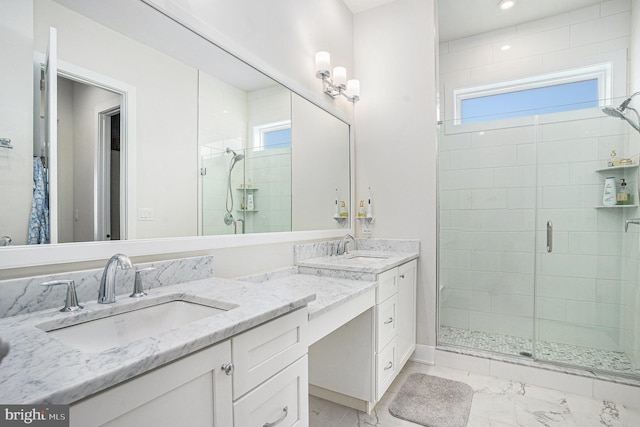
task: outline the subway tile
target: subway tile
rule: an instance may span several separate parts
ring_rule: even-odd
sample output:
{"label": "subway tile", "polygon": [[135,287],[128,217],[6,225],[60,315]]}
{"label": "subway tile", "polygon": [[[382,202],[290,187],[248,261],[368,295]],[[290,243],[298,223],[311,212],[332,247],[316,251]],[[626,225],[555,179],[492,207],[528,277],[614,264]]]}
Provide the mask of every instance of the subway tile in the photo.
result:
{"label": "subway tile", "polygon": [[593,302],[570,300],[566,300],[566,320],[570,322],[586,325],[601,326],[613,328],[620,328],[621,324],[621,307],[616,304],[605,304]]}
{"label": "subway tile", "polygon": [[440,321],[442,326],[446,326],[465,329],[470,329],[469,318],[469,311],[465,309],[465,310],[458,309],[446,307],[440,307]]}
{"label": "subway tile", "polygon": [[553,16],[517,25],[517,32],[520,34],[527,34],[536,33],[554,28],[565,27],[570,25],[595,19],[599,17],[600,10],[598,5],[594,5],[560,14],[557,14]]}
{"label": "subway tile", "polygon": [[530,338],[533,330],[533,320],[531,317],[515,316],[511,316],[485,312],[474,311],[470,313],[470,322],[472,329],[484,332],[504,334],[514,336]]}
{"label": "subway tile", "polygon": [[507,209],[534,209],[536,206],[536,201],[535,188],[531,187],[519,187],[515,188],[507,188]]}
{"label": "subway tile", "polygon": [[598,255],[598,233],[594,232],[572,232],[568,234],[569,243],[568,252],[576,254]]}
{"label": "subway tile", "polygon": [[557,342],[579,346],[611,351],[620,351],[620,345],[619,338],[612,337],[609,332],[613,332],[614,336],[619,335],[619,329],[610,330],[607,328],[588,325],[574,324],[541,319],[537,322],[538,326],[538,338],[544,341]]}
{"label": "subway tile", "polygon": [[630,12],[632,8],[631,0],[611,0],[609,1],[605,1],[600,4],[601,12],[601,16],[607,16],[616,14],[624,12]]}
{"label": "subway tile", "polygon": [[591,301],[595,301],[596,289],[596,278],[584,278],[557,276],[541,275],[537,277],[537,295],[543,297],[580,300]]}
{"label": "subway tile", "polygon": [[499,294],[491,296],[491,312],[494,313],[515,316],[533,316],[533,296],[517,295],[506,295]]}
{"label": "subway tile", "polygon": [[585,45],[607,39],[612,39],[629,36],[630,32],[630,26],[631,22],[629,13],[620,13],[614,15],[606,16],[596,20],[576,24],[571,26],[571,46],[576,46]]}
{"label": "subway tile", "polygon": [[475,170],[460,170],[442,171],[440,174],[440,188],[443,190],[464,189],[477,188],[492,188],[494,183],[494,171],[491,169],[479,169]]}
{"label": "subway tile", "polygon": [[537,167],[537,184],[544,187],[551,186],[562,186],[570,184],[570,164],[564,163],[558,163],[556,164],[543,164]]}
{"label": "subway tile", "polygon": [[597,271],[598,256],[588,255],[562,254],[549,254],[543,253],[540,257],[541,271],[543,275],[560,276],[564,276],[582,278],[587,278],[596,277]]}
{"label": "subway tile", "polygon": [[442,72],[447,73],[462,69],[467,69],[476,67],[490,62],[492,57],[491,46],[489,45],[480,45],[462,50],[456,50],[450,49],[448,53],[441,54],[439,58],[439,67]]}
{"label": "subway tile", "polygon": [[566,300],[561,298],[536,297],[536,318],[541,319],[564,321],[566,320]]}
{"label": "subway tile", "polygon": [[500,266],[501,264],[501,271],[525,274],[533,274],[534,268],[535,255],[531,253],[517,252],[502,252]]}
{"label": "subway tile", "polygon": [[461,309],[473,311],[489,312],[491,307],[491,297],[489,293],[484,292],[450,289],[444,288],[441,293],[444,307]]}
{"label": "subway tile", "polygon": [[591,161],[597,159],[598,151],[598,138],[582,138],[584,139],[560,140],[549,142],[547,140],[538,144],[538,162],[540,165],[558,163],[566,163],[584,161]]}
{"label": "subway tile", "polygon": [[475,169],[499,167],[508,166],[516,164],[517,158],[517,148],[514,146],[503,146],[499,147],[489,147],[485,148],[469,149],[455,153],[455,160],[451,165],[452,168],[463,169]]}
{"label": "subway tile", "polygon": [[495,209],[506,208],[507,204],[506,191],[505,189],[476,189],[472,191],[472,209]]}
{"label": "subway tile", "polygon": [[471,269],[478,271],[499,271],[501,258],[500,252],[490,251],[472,251],[471,260]]}
{"label": "subway tile", "polygon": [[504,188],[521,187],[535,187],[536,174],[536,170],[535,166],[505,166],[495,168],[495,186]]}
{"label": "subway tile", "polygon": [[508,39],[511,49],[504,51],[499,48],[505,43],[501,40],[493,44],[494,62],[500,62],[529,57],[549,52],[567,49],[570,47],[570,27],[560,27],[542,31],[531,34],[517,35]]}

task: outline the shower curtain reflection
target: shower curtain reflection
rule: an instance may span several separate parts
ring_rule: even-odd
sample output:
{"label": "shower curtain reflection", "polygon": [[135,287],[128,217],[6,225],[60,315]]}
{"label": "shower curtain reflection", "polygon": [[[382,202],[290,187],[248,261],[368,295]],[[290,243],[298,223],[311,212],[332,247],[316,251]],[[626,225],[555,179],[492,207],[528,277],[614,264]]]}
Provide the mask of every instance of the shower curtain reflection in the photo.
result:
{"label": "shower curtain reflection", "polygon": [[[513,126],[513,122],[484,122],[482,129],[462,131],[452,124],[442,125],[439,140],[439,346],[453,346],[505,354],[521,358],[636,376],[640,374],[640,310],[638,226],[624,233],[624,220],[640,216],[637,206],[639,135],[622,120],[615,120],[594,109],[532,117],[529,123]],[[602,207],[603,180],[609,176],[624,179],[632,189],[634,205]],[[634,165],[606,168],[612,150],[616,150],[620,158],[631,158]],[[547,252],[547,221],[553,223],[553,251]],[[488,124],[501,124],[490,129]]]}

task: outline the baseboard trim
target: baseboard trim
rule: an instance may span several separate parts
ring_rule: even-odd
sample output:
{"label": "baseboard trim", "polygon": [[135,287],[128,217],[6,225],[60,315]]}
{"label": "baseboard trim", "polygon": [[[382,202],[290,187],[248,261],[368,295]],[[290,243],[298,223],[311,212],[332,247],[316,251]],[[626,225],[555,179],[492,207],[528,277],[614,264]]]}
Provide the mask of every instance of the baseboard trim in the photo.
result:
{"label": "baseboard trim", "polygon": [[418,363],[430,365],[435,365],[435,347],[426,345],[417,344],[414,352],[409,360]]}

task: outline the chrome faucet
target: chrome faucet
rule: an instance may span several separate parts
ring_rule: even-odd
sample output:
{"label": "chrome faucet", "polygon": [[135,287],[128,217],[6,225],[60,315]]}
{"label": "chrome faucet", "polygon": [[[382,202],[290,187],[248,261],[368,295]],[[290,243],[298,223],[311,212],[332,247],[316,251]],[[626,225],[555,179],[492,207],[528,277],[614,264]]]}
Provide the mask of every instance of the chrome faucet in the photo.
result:
{"label": "chrome faucet", "polygon": [[130,260],[126,255],[120,254],[116,254],[109,259],[104,269],[98,293],[98,303],[105,304],[110,304],[115,302],[115,284],[116,270],[118,266],[122,269],[128,269],[132,268],[132,264]]}
{"label": "chrome faucet", "polygon": [[352,235],[348,233],[343,236],[338,245],[336,254],[339,255],[343,255],[347,253],[346,245],[347,241],[347,239],[351,239],[353,241],[354,249],[356,249],[357,244],[355,239],[353,235]]}

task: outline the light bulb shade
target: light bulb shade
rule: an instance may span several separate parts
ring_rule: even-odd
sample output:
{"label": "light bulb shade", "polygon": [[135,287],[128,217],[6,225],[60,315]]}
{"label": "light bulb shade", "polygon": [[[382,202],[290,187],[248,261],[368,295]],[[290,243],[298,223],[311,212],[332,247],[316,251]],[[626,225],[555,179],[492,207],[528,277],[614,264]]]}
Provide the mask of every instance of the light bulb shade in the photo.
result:
{"label": "light bulb shade", "polygon": [[330,56],[329,52],[323,51],[318,51],[315,55],[315,65],[316,75],[319,79],[323,76],[329,77],[330,63]]}
{"label": "light bulb shade", "polygon": [[340,66],[333,68],[333,84],[337,87],[345,88],[346,87],[347,77],[347,71],[345,67]]}
{"label": "light bulb shade", "polygon": [[347,81],[346,88],[346,92],[349,97],[354,98],[359,98],[360,94],[360,84],[359,80],[355,79],[352,79]]}

